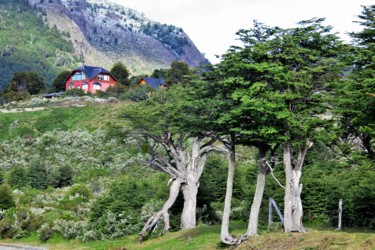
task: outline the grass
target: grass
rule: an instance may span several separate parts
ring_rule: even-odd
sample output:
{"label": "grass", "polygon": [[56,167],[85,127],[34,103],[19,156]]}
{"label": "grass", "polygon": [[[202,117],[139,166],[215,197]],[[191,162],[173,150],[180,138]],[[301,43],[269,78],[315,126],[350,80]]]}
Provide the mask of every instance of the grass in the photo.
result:
{"label": "grass", "polygon": [[[205,225],[201,225],[194,229],[168,233],[167,235],[160,237],[152,238],[140,244],[138,241],[138,236],[134,235],[111,241],[98,241],[86,243],[82,243],[76,240],[66,241],[60,237],[54,237],[45,243],[41,243],[34,234],[25,239],[17,240],[0,241],[0,243],[15,244],[23,244],[44,247],[50,250],[69,250],[67,249],[84,250],[88,249],[101,250],[105,249],[112,250],[124,249],[131,250],[136,250],[140,249],[147,250],[162,250],[167,249],[174,250],[189,250],[202,249],[206,250],[223,249],[241,249],[265,250],[269,249],[308,250],[322,249],[357,250],[375,250],[375,233],[368,233],[352,232],[325,230],[308,229],[306,233],[302,234],[295,233],[291,234],[285,234],[280,231],[271,233],[263,229],[260,235],[252,238],[235,248],[222,246],[220,242],[220,225],[215,225],[211,226]],[[242,234],[246,228],[245,222],[233,222],[230,230],[233,234],[238,235]]]}
{"label": "grass", "polygon": [[55,129],[66,130],[72,130],[84,128],[90,131],[93,131],[100,128],[106,130],[111,130],[116,124],[122,122],[120,118],[121,110],[126,103],[121,103],[111,104],[88,104],[82,107],[52,107],[44,110],[29,112],[7,113],[2,113],[0,121],[0,141],[13,139],[18,136],[23,137],[39,135]]}

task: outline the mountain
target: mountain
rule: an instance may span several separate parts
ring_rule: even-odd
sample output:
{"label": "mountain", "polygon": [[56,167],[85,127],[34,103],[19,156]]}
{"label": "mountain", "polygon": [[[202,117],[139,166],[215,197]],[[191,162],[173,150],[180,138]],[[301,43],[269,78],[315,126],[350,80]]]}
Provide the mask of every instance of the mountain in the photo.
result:
{"label": "mountain", "polygon": [[150,20],[135,10],[105,1],[89,0],[0,0],[0,66],[0,72],[3,76],[0,83],[3,87],[7,85],[15,71],[36,70],[50,83],[59,70],[75,68],[83,61],[88,65],[96,65],[109,68],[117,61],[123,62],[133,74],[142,74],[149,73],[158,68],[168,68],[173,60],[185,61],[192,67],[208,62],[183,30],[172,25],[164,24]]}
{"label": "mountain", "polygon": [[15,71],[38,71],[46,80],[51,81],[61,69],[73,67],[79,62],[79,57],[74,55],[75,50],[68,38],[55,28],[49,29],[43,22],[41,15],[37,15],[33,9],[25,2],[21,0],[0,0],[0,89],[5,87],[10,81]]}

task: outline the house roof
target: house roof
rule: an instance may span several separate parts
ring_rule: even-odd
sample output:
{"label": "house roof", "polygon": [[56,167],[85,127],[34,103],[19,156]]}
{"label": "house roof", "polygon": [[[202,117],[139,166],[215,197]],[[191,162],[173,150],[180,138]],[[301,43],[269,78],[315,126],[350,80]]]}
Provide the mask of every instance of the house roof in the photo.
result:
{"label": "house roof", "polygon": [[164,80],[163,79],[155,78],[142,78],[141,80],[143,79],[150,87],[157,88],[161,85],[164,84]]}
{"label": "house roof", "polygon": [[114,75],[109,71],[101,67],[89,66],[84,65],[80,67],[79,68],[73,69],[71,73],[67,79],[75,72],[79,72],[80,71],[84,73],[90,80],[97,76],[98,75],[102,73],[105,73],[110,75],[117,81],[118,81]]}

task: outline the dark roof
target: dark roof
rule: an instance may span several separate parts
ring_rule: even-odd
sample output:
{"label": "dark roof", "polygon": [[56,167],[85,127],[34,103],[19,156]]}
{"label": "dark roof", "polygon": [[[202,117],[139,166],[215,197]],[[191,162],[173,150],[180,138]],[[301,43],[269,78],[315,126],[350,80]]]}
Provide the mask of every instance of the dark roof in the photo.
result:
{"label": "dark roof", "polygon": [[44,98],[49,98],[63,95],[64,94],[66,93],[64,92],[58,92],[56,93],[52,93],[43,95]]}
{"label": "dark roof", "polygon": [[155,88],[159,88],[160,85],[164,84],[164,80],[163,79],[155,78],[142,78],[147,84],[148,85],[151,87]]}
{"label": "dark roof", "polygon": [[[90,80],[92,79],[98,75],[102,73],[105,73],[110,75],[117,81],[116,77],[111,74],[111,72],[101,67],[89,66],[84,65],[78,68],[74,69],[73,68],[72,74],[73,72],[82,71]],[[69,75],[68,79],[70,77]]]}

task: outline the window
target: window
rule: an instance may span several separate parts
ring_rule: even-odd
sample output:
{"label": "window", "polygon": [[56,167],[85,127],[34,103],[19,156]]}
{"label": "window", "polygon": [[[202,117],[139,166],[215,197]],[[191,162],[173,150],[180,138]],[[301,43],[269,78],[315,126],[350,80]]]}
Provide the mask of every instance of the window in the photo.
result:
{"label": "window", "polygon": [[82,90],[87,90],[88,89],[88,85],[87,82],[84,82],[82,85]]}
{"label": "window", "polygon": [[72,80],[74,81],[85,80],[85,74],[82,72],[77,72],[73,75]]}
{"label": "window", "polygon": [[74,87],[74,86],[71,82],[68,86],[68,89],[73,89]]}
{"label": "window", "polygon": [[98,76],[98,80],[110,81],[109,80],[109,75],[105,75],[101,74],[99,75]]}
{"label": "window", "polygon": [[94,90],[100,90],[101,88],[101,84],[99,82],[95,82],[93,88],[94,86]]}

